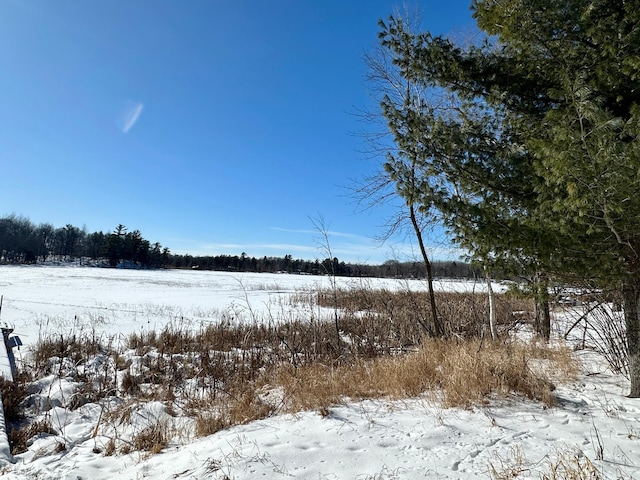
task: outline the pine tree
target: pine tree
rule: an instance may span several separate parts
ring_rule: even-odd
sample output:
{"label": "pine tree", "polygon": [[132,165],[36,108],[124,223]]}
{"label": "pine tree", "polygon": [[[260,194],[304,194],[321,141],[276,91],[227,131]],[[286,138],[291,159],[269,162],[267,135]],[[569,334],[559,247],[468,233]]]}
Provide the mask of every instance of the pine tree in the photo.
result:
{"label": "pine tree", "polygon": [[446,104],[423,110],[403,140],[414,148],[423,147],[429,152],[430,175],[439,178],[438,190],[427,189],[423,202],[425,206],[437,205],[456,241],[470,251],[474,258],[504,266],[517,263],[530,272],[592,280],[602,287],[615,287],[623,293],[628,339],[632,397],[640,397],[640,10],[637,3],[623,0],[477,0],[472,2],[473,15],[487,38],[479,44],[464,47],[427,32],[413,36],[412,55],[401,54],[407,31],[401,18],[392,18],[382,25],[381,43],[398,54],[397,63],[403,75],[448,99]]}

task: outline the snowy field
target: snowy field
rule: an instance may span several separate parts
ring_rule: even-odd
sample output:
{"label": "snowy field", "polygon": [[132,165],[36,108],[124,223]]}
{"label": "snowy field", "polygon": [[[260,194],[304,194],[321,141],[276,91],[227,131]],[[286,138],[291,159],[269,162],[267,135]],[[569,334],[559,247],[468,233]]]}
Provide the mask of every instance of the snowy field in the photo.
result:
{"label": "snowy field", "polygon": [[[0,293],[4,298],[0,321],[14,327],[26,344],[37,339],[39,333],[84,328],[100,328],[106,331],[126,334],[147,329],[159,329],[171,321],[192,322],[195,326],[217,320],[224,313],[227,317],[245,320],[268,318],[276,320],[291,313],[290,295],[308,293],[332,286],[332,279],[324,276],[168,270],[152,271],[80,267],[32,266],[0,266]],[[336,277],[335,281],[338,287],[368,286],[374,288],[426,290],[426,282],[417,280],[357,279]],[[487,287],[482,283],[447,281],[436,282],[435,289],[442,291],[484,291]],[[302,314],[306,306],[300,305]]]}
{"label": "snowy field", "polygon": [[[427,397],[401,401],[348,402],[331,408],[327,417],[314,412],[276,416],[225,430],[204,438],[176,436],[169,447],[152,456],[138,452],[109,456],[94,452],[102,439],[93,433],[100,421],[101,406],[89,403],[74,411],[52,407],[50,420],[61,436],[35,437],[28,451],[0,468],[0,474],[9,479],[307,479],[542,478],[561,457],[568,464],[592,462],[602,476],[584,478],[640,478],[640,400],[625,398],[629,385],[624,378],[611,374],[596,354],[584,351],[575,353],[583,360],[584,372],[572,385],[559,385],[556,391],[559,406],[547,409],[533,400],[498,400],[474,409],[445,409]],[[327,277],[187,271],[138,271],[72,267],[0,267],[0,295],[4,296],[1,321],[15,327],[25,346],[19,356],[45,332],[69,332],[87,329],[112,335],[161,328],[169,322],[193,322],[195,327],[225,315],[232,319],[286,319],[293,309],[304,315],[305,305],[291,302],[290,297],[331,285]],[[425,290],[423,281],[365,280],[366,286],[399,289]],[[438,282],[437,289],[483,291],[484,285],[459,282]],[[137,410],[139,417],[163,416],[163,405],[155,402]],[[571,320],[558,316],[555,331],[560,333]],[[63,395],[64,386],[51,384],[51,396]],[[355,279],[337,279],[339,286],[359,285]],[[55,451],[59,442],[66,444],[65,451]]]}

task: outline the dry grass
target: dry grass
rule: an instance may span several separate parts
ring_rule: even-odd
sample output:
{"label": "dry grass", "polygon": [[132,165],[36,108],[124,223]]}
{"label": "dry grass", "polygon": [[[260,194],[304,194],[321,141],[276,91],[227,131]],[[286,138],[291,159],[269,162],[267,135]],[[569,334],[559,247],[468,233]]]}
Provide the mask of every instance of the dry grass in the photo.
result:
{"label": "dry grass", "polygon": [[158,422],[148,426],[133,436],[132,442],[133,448],[137,451],[143,451],[152,454],[156,454],[158,453],[169,444],[169,427],[167,422]]}
{"label": "dry grass", "polygon": [[253,386],[246,386],[242,388],[237,388],[223,396],[217,395],[204,399],[200,405],[207,407],[195,409],[196,423],[196,436],[202,436],[209,435],[233,425],[245,424],[258,419],[265,418],[274,413],[275,409],[260,398],[258,390]]}
{"label": "dry grass", "polygon": [[[546,369],[532,368],[531,363],[537,360],[544,360],[555,373],[554,379],[569,380],[578,370],[569,348],[547,349],[535,345],[520,343],[486,343],[482,346],[479,340],[425,340],[416,352],[399,356],[360,360],[352,364],[333,367],[319,364],[294,370],[290,367],[281,368],[270,381],[272,385],[282,386],[286,392],[287,408],[291,410],[320,409],[337,402],[346,397],[354,399],[387,397],[392,398],[403,398],[415,396],[426,391],[436,391],[442,394],[445,405],[467,407],[473,404],[482,402],[492,395],[508,396],[519,395],[540,401],[550,407],[554,402],[552,380]],[[560,379],[557,372],[563,372]]]}
{"label": "dry grass", "polygon": [[[215,323],[195,327],[187,322],[175,321],[162,330],[133,334],[116,349],[113,339],[98,338],[94,335],[55,336],[41,339],[34,350],[30,371],[35,379],[52,373],[78,381],[84,386],[62,406],[72,409],[86,403],[108,400],[121,406],[105,413],[102,422],[112,430],[131,423],[131,406],[152,400],[161,401],[171,414],[195,419],[195,435],[205,436],[230,426],[245,423],[277,413],[315,409],[327,415],[331,406],[346,399],[412,397],[427,392],[436,392],[446,406],[468,406],[486,401],[493,396],[522,396],[540,401],[547,405],[553,405],[553,383],[569,378],[577,369],[568,349],[511,341],[508,332],[523,319],[520,313],[530,307],[526,301],[498,295],[498,311],[503,340],[496,342],[483,341],[480,336],[486,315],[485,295],[461,294],[439,294],[439,309],[452,337],[439,340],[425,338],[418,317],[428,311],[426,294],[363,290],[338,292],[340,339],[336,335],[335,324],[315,318],[290,318],[285,322],[273,322],[268,318],[256,323],[231,322],[223,316]],[[138,450],[154,453],[166,447],[169,437],[166,423],[145,428],[131,438],[107,443],[102,453],[108,455]],[[325,293],[317,294],[319,304],[326,302]],[[91,363],[100,363],[101,368],[84,368]]]}
{"label": "dry grass", "polygon": [[598,469],[584,453],[578,449],[558,452],[556,458],[550,459],[544,464],[542,473],[537,470],[539,466],[531,463],[526,457],[520,445],[516,444],[510,448],[506,459],[494,454],[493,459],[489,462],[487,474],[492,480],[509,480],[521,478],[531,478],[534,471],[540,480],[600,480],[604,478]]}
{"label": "dry grass", "polygon": [[28,442],[34,436],[42,433],[51,434],[56,434],[48,420],[29,422],[25,417],[23,402],[28,395],[28,390],[25,383],[26,379],[24,375],[19,375],[13,383],[0,377],[0,393],[2,400],[5,420],[7,428],[7,434],[11,449],[11,454],[16,455],[26,451]]}
{"label": "dry grass", "polygon": [[57,433],[52,427],[48,420],[42,420],[29,423],[23,423],[19,426],[13,425],[8,431],[8,438],[11,448],[11,454],[16,455],[27,451],[27,447],[30,439],[40,434],[46,434],[57,435]]}
{"label": "dry grass", "polygon": [[527,461],[521,446],[516,444],[509,448],[507,459],[503,459],[500,455],[494,454],[493,459],[488,466],[488,476],[493,480],[510,480],[519,478],[522,475],[530,472]]}
{"label": "dry grass", "polygon": [[[384,319],[385,323],[379,323],[375,325],[383,335],[392,334],[405,339],[414,341],[422,336],[424,332],[420,325],[430,325],[432,322],[429,298],[426,292],[397,291],[381,289],[339,289],[335,291],[320,291],[317,296],[317,304],[333,309],[336,305],[343,313],[341,321],[356,321],[364,316]],[[476,337],[480,335],[488,317],[488,297],[483,294],[447,292],[437,292],[435,296],[440,318],[449,336],[464,337]],[[497,322],[502,333],[507,332],[520,323],[532,321],[533,306],[531,300],[498,293],[495,297]]]}
{"label": "dry grass", "polygon": [[23,382],[19,381],[12,382],[0,377],[0,398],[2,399],[5,421],[10,422],[15,422],[21,420],[24,416],[21,404],[27,395],[27,391]]}
{"label": "dry grass", "polygon": [[549,462],[548,469],[548,473],[544,473],[541,477],[542,480],[600,480],[604,478],[591,460],[580,451],[563,452],[555,461]]}
{"label": "dry grass", "polygon": [[[485,343],[481,345],[479,340],[426,340],[417,351],[406,354],[373,358],[359,358],[348,364],[331,365],[318,362],[304,366],[280,365],[259,376],[250,386],[236,386],[223,393],[217,392],[190,406],[197,416],[197,435],[208,435],[232,425],[244,423],[280,412],[294,412],[311,409],[326,413],[330,407],[347,399],[384,398],[400,399],[416,396],[426,392],[435,392],[446,406],[468,407],[485,401],[492,396],[521,396],[540,401],[550,407],[554,402],[552,376],[547,373],[548,369],[532,368],[531,363],[544,361],[554,372],[553,380],[569,380],[578,369],[569,349],[563,348],[553,350],[530,344]],[[266,390],[281,392],[282,398],[272,403],[266,402],[260,394]]]}
{"label": "dry grass", "polygon": [[33,350],[32,360],[37,371],[51,373],[58,373],[53,370],[54,365],[62,366],[54,360],[66,358],[75,363],[82,362],[88,357],[94,356],[104,349],[103,343],[103,339],[94,334],[69,332],[69,334],[60,334],[52,335],[38,339],[38,343],[37,348]]}

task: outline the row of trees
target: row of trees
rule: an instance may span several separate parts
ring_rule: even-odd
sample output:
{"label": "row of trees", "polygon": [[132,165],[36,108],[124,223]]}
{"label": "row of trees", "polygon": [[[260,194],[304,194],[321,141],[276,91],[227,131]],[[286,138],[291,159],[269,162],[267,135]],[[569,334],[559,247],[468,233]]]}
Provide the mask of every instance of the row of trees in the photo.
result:
{"label": "row of trees", "polygon": [[295,259],[289,254],[282,257],[269,257],[265,256],[261,258],[250,257],[244,251],[240,256],[234,255],[201,256],[181,255],[171,255],[170,266],[174,268],[187,268],[203,270],[250,272],[271,273],[279,272],[305,274],[334,274],[338,276],[351,276],[354,271],[354,266],[341,262],[337,258],[311,261],[307,260]]}
{"label": "row of trees", "polygon": [[[390,278],[425,278],[427,274],[423,262],[402,262],[394,260],[387,261],[380,265],[358,264],[346,263],[335,257],[322,259],[310,260],[294,259],[290,254],[283,257],[250,257],[243,253],[239,256],[223,255],[211,256],[171,255],[168,266],[172,268],[187,268],[205,270],[280,273],[285,273],[322,275],[327,274],[341,276]],[[463,262],[441,261],[434,261],[433,270],[436,277],[443,278],[465,278],[470,279],[477,278],[479,274],[478,270]]]}
{"label": "row of trees", "polygon": [[[283,257],[250,257],[244,252],[240,255],[199,256],[171,254],[168,249],[144,239],[138,229],[129,233],[124,225],[119,225],[110,233],[97,232],[91,233],[69,224],[64,227],[56,228],[49,224],[35,225],[23,217],[12,215],[0,219],[0,262],[25,264],[52,259],[89,259],[106,262],[113,267],[124,262],[129,265],[147,268],[183,268],[205,270],[251,272],[282,272],[303,274],[400,278],[425,278],[426,272],[422,262],[402,262],[390,260],[381,265],[348,264],[335,257],[322,260],[308,260],[294,259],[290,254]],[[434,262],[435,275],[444,278],[474,278],[478,274],[469,265],[461,262]]]}
{"label": "row of trees", "polygon": [[0,261],[7,263],[34,263],[51,258],[85,258],[107,261],[113,267],[123,262],[142,267],[157,268],[169,265],[170,254],[168,249],[144,239],[138,230],[127,232],[126,226],[120,225],[111,233],[96,232],[92,233],[69,224],[64,227],[56,228],[47,223],[36,225],[24,217],[12,215],[0,219]]}
{"label": "row of trees", "polygon": [[[621,0],[472,0],[471,8],[482,36],[465,43],[413,29],[399,14],[380,24],[380,44],[383,55],[376,78],[389,86],[380,97],[381,111],[393,139],[381,171],[382,184],[392,184],[418,234],[422,233],[421,219],[436,219],[444,224],[455,242],[490,275],[495,270],[525,272],[533,281],[532,291],[543,312],[549,279],[580,282],[620,292],[624,305],[632,397],[640,397],[640,11],[636,2]],[[430,331],[434,336],[443,334],[435,309]],[[548,314],[539,326],[542,336],[549,336]]]}

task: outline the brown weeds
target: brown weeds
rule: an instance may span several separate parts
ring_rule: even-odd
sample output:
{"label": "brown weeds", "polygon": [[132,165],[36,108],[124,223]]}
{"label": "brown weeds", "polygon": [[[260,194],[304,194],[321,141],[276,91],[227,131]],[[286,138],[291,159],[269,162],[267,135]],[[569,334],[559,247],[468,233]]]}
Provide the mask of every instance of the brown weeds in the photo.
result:
{"label": "brown weeds", "polygon": [[357,399],[386,397],[393,398],[404,398],[435,390],[443,394],[445,405],[467,407],[475,403],[481,403],[492,395],[506,396],[519,395],[540,401],[549,406],[553,404],[553,384],[547,370],[535,371],[529,366],[541,352],[546,360],[552,359],[548,367],[557,372],[560,364],[567,375],[562,379],[567,381],[576,370],[575,363],[568,349],[545,350],[521,343],[508,344],[493,342],[480,345],[480,340],[425,340],[416,352],[402,355],[359,360],[350,365],[333,367],[319,364],[294,370],[289,367],[281,368],[271,380],[272,384],[284,387],[288,410],[319,409],[338,402],[343,398]]}
{"label": "brown weeds", "polygon": [[28,393],[24,383],[18,381],[12,382],[0,377],[0,398],[2,399],[5,421],[10,422],[14,422],[22,419],[24,416],[21,406],[22,401],[24,400]]}
{"label": "brown weeds", "polygon": [[63,334],[57,334],[39,338],[37,348],[33,350],[32,357],[36,370],[53,373],[52,366],[56,362],[52,362],[52,359],[59,359],[68,358],[74,363],[82,362],[88,357],[93,357],[104,348],[102,343],[103,339],[93,334],[82,333],[78,334],[72,332],[67,335]]}
{"label": "brown weeds", "polygon": [[[120,348],[115,348],[113,338],[104,343],[94,336],[72,335],[68,338],[58,335],[40,340],[33,353],[32,371],[35,377],[56,373],[86,383],[64,406],[70,408],[112,397],[123,397],[119,404],[125,406],[152,400],[161,401],[173,415],[195,418],[195,434],[202,436],[277,413],[314,409],[328,414],[330,406],[348,399],[381,398],[405,398],[436,391],[446,406],[467,406],[484,402],[491,396],[523,396],[551,405],[553,401],[553,383],[570,377],[577,369],[568,349],[552,349],[545,345],[509,340],[508,332],[523,319],[523,313],[531,306],[525,301],[500,295],[497,302],[502,341],[492,342],[481,338],[487,311],[485,295],[438,293],[439,310],[449,331],[449,339],[426,339],[419,323],[429,315],[427,294],[363,290],[339,290],[327,300],[325,293],[304,296],[307,300],[339,307],[339,340],[331,318],[326,322],[313,315],[305,319],[291,314],[286,321],[274,322],[272,317],[256,323],[232,322],[224,316],[217,321],[197,327],[183,319],[176,319],[161,330],[131,334]],[[140,450],[157,453],[168,444],[167,424],[157,424],[138,432],[120,451]],[[105,419],[114,428],[131,422],[130,407],[121,411],[105,412]],[[98,356],[104,361],[98,369],[84,368]],[[106,451],[111,455],[117,451],[115,442]]]}
{"label": "brown weeds", "polygon": [[16,455],[27,451],[27,446],[30,439],[39,434],[46,434],[57,435],[57,433],[52,427],[48,420],[42,420],[31,423],[25,423],[18,427],[9,428],[8,432],[8,438],[11,448],[11,454]]}
{"label": "brown weeds", "polygon": [[[420,325],[432,324],[428,293],[424,292],[414,292],[406,290],[394,291],[383,289],[365,289],[342,289],[319,292],[317,296],[318,305],[329,308],[336,306],[343,312],[342,324],[364,317],[370,319],[384,319],[383,323],[375,322],[373,326],[386,336],[390,334],[403,341],[415,343],[425,334]],[[439,316],[446,328],[447,336],[466,337],[476,337],[482,335],[482,329],[488,317],[488,297],[484,294],[447,292],[436,292],[436,300]],[[496,312],[497,322],[502,332],[507,332],[519,324],[531,321],[533,308],[531,300],[500,293],[496,298]],[[367,326],[372,326],[370,321]]]}
{"label": "brown weeds", "polygon": [[158,453],[169,444],[169,428],[166,422],[157,422],[157,423],[150,425],[142,430],[133,437],[132,443],[135,450],[147,452],[151,454],[156,454]]}

